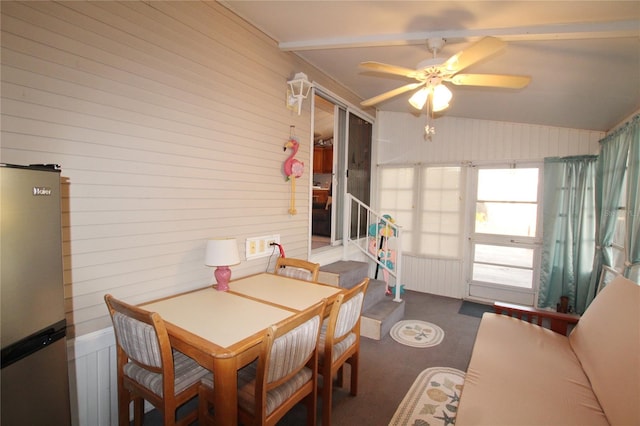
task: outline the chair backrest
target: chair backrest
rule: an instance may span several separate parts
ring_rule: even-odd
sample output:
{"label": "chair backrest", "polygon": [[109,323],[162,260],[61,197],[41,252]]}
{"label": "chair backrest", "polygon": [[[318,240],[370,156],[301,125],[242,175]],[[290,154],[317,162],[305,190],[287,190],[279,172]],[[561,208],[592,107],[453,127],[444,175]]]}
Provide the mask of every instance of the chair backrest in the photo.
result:
{"label": "chair backrest", "polygon": [[274,272],[276,274],[309,281],[316,282],[318,278],[320,265],[319,264],[300,259],[279,257],[277,260]]}
{"label": "chair backrest", "polygon": [[105,300],[111,316],[114,328],[118,353],[118,368],[120,369],[128,360],[149,371],[162,374],[167,388],[163,387],[163,395],[173,394],[173,390],[174,376],[172,351],[164,322],[156,312],[150,312],[118,300],[107,294]]}
{"label": "chair backrest", "polygon": [[325,337],[325,345],[329,346],[334,345],[349,337],[351,333],[356,334],[355,338],[359,340],[359,326],[364,298],[369,282],[369,278],[365,278],[358,284],[344,293],[338,296],[332,307],[327,326]]}
{"label": "chair backrest", "polygon": [[[317,354],[316,349],[327,300],[323,300],[298,314],[270,327],[267,331],[266,335],[258,362],[256,374],[256,407],[262,406],[266,401],[266,393],[291,379],[305,369],[306,375],[300,375],[304,378],[315,376],[317,371]],[[267,412],[271,411],[274,407],[270,407]]]}

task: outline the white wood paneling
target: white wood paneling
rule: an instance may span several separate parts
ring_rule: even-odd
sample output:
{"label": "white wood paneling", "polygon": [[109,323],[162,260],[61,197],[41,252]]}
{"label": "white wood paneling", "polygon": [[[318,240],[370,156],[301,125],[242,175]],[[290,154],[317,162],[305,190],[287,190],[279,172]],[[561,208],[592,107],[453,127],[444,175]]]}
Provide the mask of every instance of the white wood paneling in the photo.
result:
{"label": "white wood paneling", "polygon": [[[452,117],[442,117],[430,122],[437,130],[431,140],[424,140],[425,117],[393,112],[379,112],[377,118],[377,164],[461,164],[466,162],[481,163],[498,163],[522,161],[542,161],[544,157],[590,154],[597,154],[599,149],[598,141],[604,137],[604,133],[600,132],[539,126],[515,123],[474,120]],[[458,298],[465,297],[465,284],[464,261],[459,261],[408,256],[403,257],[402,281],[407,289]]]}
{"label": "white wood paneling", "polygon": [[[212,269],[203,265],[205,241],[211,237],[235,236],[242,251],[246,237],[279,233],[289,255],[305,258],[308,244],[310,161],[310,102],[304,103],[301,117],[285,107],[286,82],[298,70],[355,104],[352,94],[292,54],[279,51],[275,42],[216,2],[44,2],[2,2],[2,133],[1,160],[9,164],[56,163],[62,166],[65,285],[67,316],[72,337],[104,328],[109,322],[103,300],[105,292],[136,303],[213,283]],[[291,185],[285,181],[281,165],[290,153],[282,150],[293,124],[302,143],[297,158],[309,165],[296,186],[297,216],[288,215]],[[232,268],[236,277],[268,269],[268,258],[244,262]]]}
{"label": "white wood paneling", "polygon": [[403,255],[402,270],[402,283],[405,287],[405,289],[434,294],[461,299],[464,294],[464,288],[459,285],[463,281],[462,264],[462,260],[454,260],[432,259],[407,255]]}
{"label": "white wood paneling", "polygon": [[469,162],[494,162],[540,160],[546,157],[591,154],[597,154],[599,149],[598,143],[605,133],[593,131],[550,127],[516,123],[475,120],[452,117],[443,117],[430,121],[437,131],[430,141],[424,139],[425,116],[381,111],[377,117],[378,153],[377,164],[412,164],[416,163],[439,164]]}

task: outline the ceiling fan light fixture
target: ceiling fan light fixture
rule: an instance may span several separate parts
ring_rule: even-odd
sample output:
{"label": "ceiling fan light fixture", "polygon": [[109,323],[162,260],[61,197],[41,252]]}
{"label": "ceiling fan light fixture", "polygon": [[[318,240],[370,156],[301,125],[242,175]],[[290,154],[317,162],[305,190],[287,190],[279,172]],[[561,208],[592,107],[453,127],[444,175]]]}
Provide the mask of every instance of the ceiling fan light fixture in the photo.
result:
{"label": "ceiling fan light fixture", "polygon": [[432,103],[432,110],[435,112],[441,111],[447,108],[452,97],[452,93],[444,84],[439,84],[433,88]]}
{"label": "ceiling fan light fixture", "polygon": [[429,89],[426,87],[424,87],[414,93],[409,100],[409,104],[418,110],[422,110],[426,102],[429,95]]}

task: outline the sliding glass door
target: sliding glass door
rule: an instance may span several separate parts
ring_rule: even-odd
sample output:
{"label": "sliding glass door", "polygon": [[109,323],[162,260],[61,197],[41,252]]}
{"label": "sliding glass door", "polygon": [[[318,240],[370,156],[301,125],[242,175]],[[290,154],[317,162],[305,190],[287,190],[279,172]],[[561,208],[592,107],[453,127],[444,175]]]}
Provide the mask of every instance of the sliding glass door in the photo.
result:
{"label": "sliding glass door", "polygon": [[[367,205],[370,205],[371,173],[372,125],[373,124],[349,112],[348,117],[348,129],[347,168],[347,192],[355,197]],[[366,235],[367,219],[365,210],[362,210],[360,220],[352,216],[351,231],[351,235]],[[361,225],[358,231],[358,221]]]}
{"label": "sliding glass door", "polygon": [[[355,113],[352,109],[319,90],[315,90],[314,99],[314,139],[313,158],[314,170],[312,194],[312,219],[311,234],[312,250],[339,243],[342,239],[343,228],[344,196],[347,191],[368,205],[370,201],[372,133],[372,122]],[[361,222],[366,226],[366,219]],[[366,231],[361,228],[361,234]]]}

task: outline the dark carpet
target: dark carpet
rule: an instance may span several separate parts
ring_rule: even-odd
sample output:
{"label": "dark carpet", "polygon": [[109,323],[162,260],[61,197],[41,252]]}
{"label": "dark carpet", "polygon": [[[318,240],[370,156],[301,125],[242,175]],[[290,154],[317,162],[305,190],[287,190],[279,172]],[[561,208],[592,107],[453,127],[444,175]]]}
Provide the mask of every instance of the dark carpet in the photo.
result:
{"label": "dark carpet", "polygon": [[[443,329],[445,335],[441,344],[427,348],[415,348],[403,345],[397,342],[388,334],[378,341],[366,338],[361,339],[360,365],[358,395],[353,398],[349,393],[349,389],[335,387],[333,393],[332,426],[366,425],[371,426],[387,426],[398,406],[418,375],[424,370],[431,367],[450,367],[463,371],[467,369],[480,320],[479,316],[460,315],[462,300],[411,291],[406,291],[402,298],[406,302],[405,319],[415,319],[434,323]],[[277,426],[299,426],[306,423],[305,407],[299,404],[282,418]],[[158,412],[154,410],[145,415],[145,425],[162,425],[162,419]],[[321,412],[322,400],[318,404],[318,424],[321,424]],[[350,371],[348,364],[345,368],[345,379],[348,384]],[[197,401],[192,401],[187,408],[197,407]]]}
{"label": "dark carpet", "polygon": [[461,306],[458,312],[459,314],[466,315],[474,317],[481,318],[484,313],[489,312],[494,312],[493,306],[484,304],[467,301],[463,301]]}

